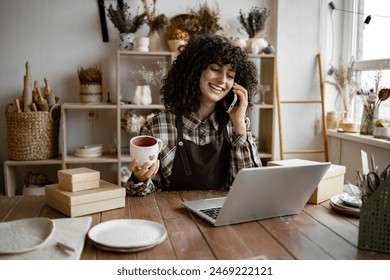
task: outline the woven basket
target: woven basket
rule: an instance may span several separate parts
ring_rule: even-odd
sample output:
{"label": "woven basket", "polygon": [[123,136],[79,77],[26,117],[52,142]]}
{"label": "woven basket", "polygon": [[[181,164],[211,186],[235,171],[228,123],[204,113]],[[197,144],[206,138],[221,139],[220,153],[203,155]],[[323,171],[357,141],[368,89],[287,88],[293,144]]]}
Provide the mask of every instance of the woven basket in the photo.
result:
{"label": "woven basket", "polygon": [[103,101],[102,87],[102,83],[89,83],[91,84],[80,83],[80,102],[83,103],[99,103]]}
{"label": "woven basket", "polygon": [[361,207],[359,227],[359,236],[358,247],[362,249],[390,253],[390,175],[386,180],[382,182],[378,188]]}
{"label": "woven basket", "polygon": [[60,120],[59,105],[54,105],[49,112],[44,111],[32,112],[24,112],[20,113],[16,112],[8,112],[8,106],[6,110],[7,136],[8,148],[8,156],[10,160],[42,160],[52,158],[58,156],[59,118]]}

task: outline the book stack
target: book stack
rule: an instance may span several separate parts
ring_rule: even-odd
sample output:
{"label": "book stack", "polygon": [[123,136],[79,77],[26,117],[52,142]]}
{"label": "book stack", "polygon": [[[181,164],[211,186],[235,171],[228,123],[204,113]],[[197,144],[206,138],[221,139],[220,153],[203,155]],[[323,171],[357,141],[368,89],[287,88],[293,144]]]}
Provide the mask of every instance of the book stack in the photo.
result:
{"label": "book stack", "polygon": [[100,179],[100,172],[89,168],[82,167],[82,168],[67,169],[58,171],[58,183],[45,186],[46,200],[47,205],[52,207],[70,217],[75,217],[94,213],[123,207],[125,206],[125,200],[126,192],[124,188]]}

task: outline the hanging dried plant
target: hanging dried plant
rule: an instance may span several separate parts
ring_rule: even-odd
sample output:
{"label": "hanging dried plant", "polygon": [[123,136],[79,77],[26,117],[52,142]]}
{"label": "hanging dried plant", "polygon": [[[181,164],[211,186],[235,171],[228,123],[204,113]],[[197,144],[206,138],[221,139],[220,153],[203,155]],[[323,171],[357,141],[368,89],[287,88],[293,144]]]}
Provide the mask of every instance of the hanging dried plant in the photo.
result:
{"label": "hanging dried plant", "polygon": [[247,16],[240,8],[240,10],[238,19],[244,30],[246,31],[250,38],[259,37],[263,34],[265,27],[265,25],[266,21],[270,14],[270,11],[266,8],[254,7],[253,6]]}
{"label": "hanging dried plant", "polygon": [[124,3],[122,9],[118,4],[115,10],[111,4],[108,6],[107,13],[108,17],[119,32],[120,33],[134,33],[145,23],[145,19],[146,13],[139,14],[132,18],[129,10],[130,6],[126,3]]}
{"label": "hanging dried plant", "polygon": [[81,66],[78,66],[78,72],[79,82],[83,84],[92,83],[102,83],[102,72],[101,65],[96,65],[89,67],[85,68]]}

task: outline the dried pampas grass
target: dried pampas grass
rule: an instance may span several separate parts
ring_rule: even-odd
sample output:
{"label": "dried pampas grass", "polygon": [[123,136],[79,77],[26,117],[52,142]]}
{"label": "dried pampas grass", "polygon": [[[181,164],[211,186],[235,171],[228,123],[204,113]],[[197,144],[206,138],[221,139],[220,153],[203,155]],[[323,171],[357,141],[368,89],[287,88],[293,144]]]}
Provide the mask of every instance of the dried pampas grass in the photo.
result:
{"label": "dried pampas grass", "polygon": [[265,25],[266,21],[270,14],[270,12],[267,8],[253,7],[252,7],[248,14],[249,15],[247,15],[240,10],[238,19],[244,30],[246,31],[250,38],[260,37],[263,33],[265,28]]}

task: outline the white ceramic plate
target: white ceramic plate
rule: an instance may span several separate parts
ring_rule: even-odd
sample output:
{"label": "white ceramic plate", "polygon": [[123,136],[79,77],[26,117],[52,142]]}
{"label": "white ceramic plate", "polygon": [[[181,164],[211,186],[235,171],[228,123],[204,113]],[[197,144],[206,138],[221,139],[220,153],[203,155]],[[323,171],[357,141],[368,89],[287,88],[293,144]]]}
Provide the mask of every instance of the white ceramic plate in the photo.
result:
{"label": "white ceramic plate", "polygon": [[88,233],[89,238],[96,244],[107,248],[116,249],[126,249],[135,248],[141,249],[143,247],[156,245],[164,241],[167,235],[166,229],[160,224],[152,221],[137,219],[118,219],[101,223],[93,227]]}
{"label": "white ceramic plate", "polygon": [[88,152],[81,150],[76,150],[75,155],[75,156],[80,157],[98,157],[102,155],[104,153],[100,151],[96,152]]}
{"label": "white ceramic plate", "polygon": [[0,253],[3,254],[24,253],[38,248],[44,245],[50,238],[53,235],[55,228],[54,222],[50,219],[41,217],[37,218],[30,218],[1,223],[0,224]]}
{"label": "white ceramic plate", "polygon": [[362,205],[362,200],[358,197],[355,195],[351,195],[347,193],[344,193],[339,195],[339,199],[343,201],[345,203],[351,206],[360,208]]}
{"label": "white ceramic plate", "polygon": [[360,211],[360,209],[359,208],[350,206],[344,203],[339,197],[341,195],[336,195],[332,197],[330,201],[338,208],[341,209],[343,209],[349,212],[355,212],[359,213]]}
{"label": "white ceramic plate", "polygon": [[147,246],[139,247],[120,248],[110,247],[99,244],[92,241],[93,245],[100,249],[107,251],[117,252],[124,253],[129,253],[141,251],[149,249],[157,245],[158,244],[152,244]]}
{"label": "white ceramic plate", "polygon": [[99,144],[94,144],[92,145],[87,145],[80,148],[75,151],[75,156],[80,157],[98,157],[102,155],[103,153],[103,145]]}
{"label": "white ceramic plate", "polygon": [[99,151],[103,151],[103,145],[101,144],[93,144],[91,145],[87,145],[82,147],[81,149],[83,149],[85,151],[94,152]]}

